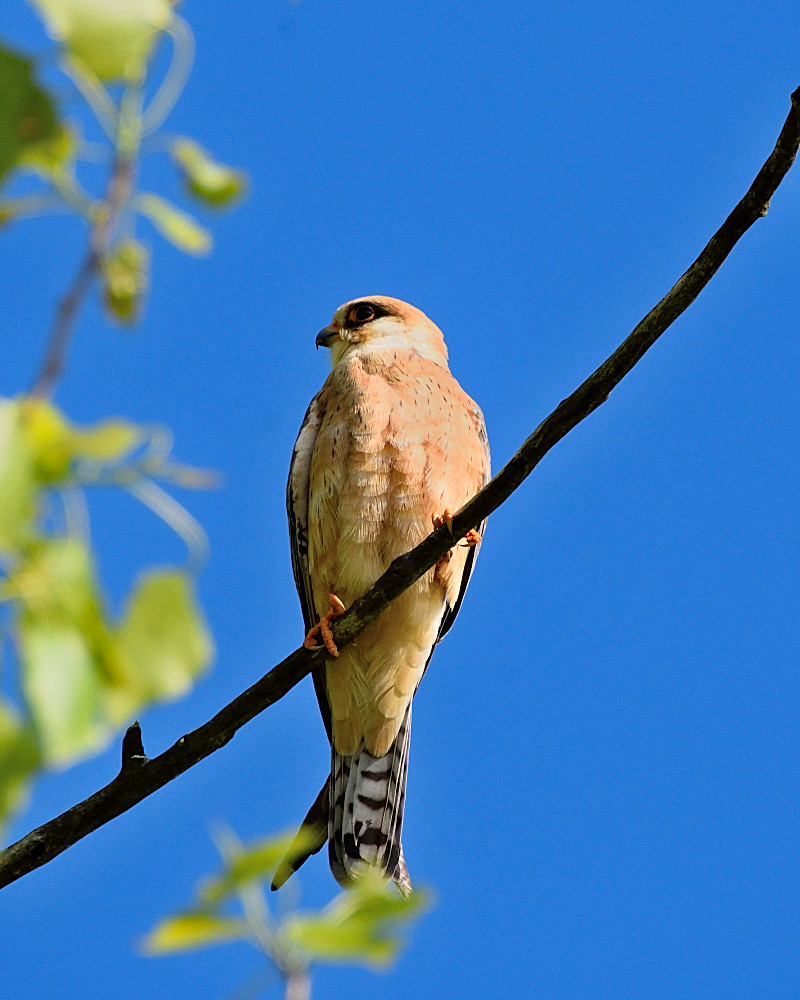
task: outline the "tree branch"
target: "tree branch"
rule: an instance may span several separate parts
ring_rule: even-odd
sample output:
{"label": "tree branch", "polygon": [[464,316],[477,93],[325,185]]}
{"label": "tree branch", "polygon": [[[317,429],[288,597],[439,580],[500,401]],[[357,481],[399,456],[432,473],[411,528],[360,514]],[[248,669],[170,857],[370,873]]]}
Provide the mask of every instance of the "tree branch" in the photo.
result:
{"label": "tree branch", "polygon": [[52,395],[56,384],[64,368],[67,350],[77,315],[102,264],[103,258],[107,252],[121,212],[130,195],[133,183],[134,161],[129,155],[117,154],[105,195],[91,229],[84,258],[70,286],[59,301],[39,374],[30,392],[32,396],[48,398]]}
{"label": "tree branch", "polygon": [[[800,144],[800,87],[792,96],[792,106],[774,149],[747,192],[693,264],[612,355],[540,425],[492,481],[453,517],[453,534],[457,540],[498,508],[519,486],[554,445],[603,402],[664,331],[692,303],[724,261],[744,232],[767,211],[772,196],[794,161]],[[119,775],[101,790],[54,819],[36,829],[0,854],[0,888],[46,863],[103,824],[116,817],[224,745],[237,730],[283,696],[310,671],[324,662],[324,654],[300,647],[198,729],[191,732],[153,760],[147,760],[135,731],[126,736],[123,751],[123,767]],[[453,537],[443,525],[410,552],[396,559],[384,574],[334,625],[334,637],[340,648],[352,640],[453,545]]]}

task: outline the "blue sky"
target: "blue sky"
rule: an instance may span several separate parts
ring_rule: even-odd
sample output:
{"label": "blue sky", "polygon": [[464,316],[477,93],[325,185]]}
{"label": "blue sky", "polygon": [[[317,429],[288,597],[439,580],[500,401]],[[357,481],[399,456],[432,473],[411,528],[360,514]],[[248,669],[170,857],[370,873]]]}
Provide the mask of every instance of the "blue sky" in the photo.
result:
{"label": "blue sky", "polygon": [[[206,261],[184,258],[141,225],[153,248],[153,287],[144,321],[133,333],[110,329],[94,305],[83,314],[58,401],[76,421],[116,414],[172,427],[181,458],[225,473],[222,490],[181,497],[209,532],[212,554],[200,586],[219,650],[215,669],[186,700],[143,716],[145,748],[153,756],[218,709],[301,641],[303,628],[290,570],[283,490],[293,440],[308,401],[326,376],[327,356],[312,343],[341,301],[367,293],[393,294],[420,306],[445,330],[455,375],[484,408],[497,469],[531,431],[608,354],[681,274],[747,187],[773,145],[800,79],[800,14],[795,3],[625,4],[270,2],[266,4],[185,4],[199,46],[193,76],[170,124],[251,173],[251,194],[237,212],[211,220],[217,249]],[[794,172],[707,290],[601,408],[568,437],[492,520],[460,619],[437,653],[416,701],[404,843],[413,879],[436,890],[437,906],[418,923],[400,963],[381,980],[360,969],[321,970],[314,979],[316,997],[380,990],[397,998],[487,996],[620,1000],[795,998],[800,990],[797,767],[799,755],[798,505],[800,174]],[[0,977],[15,998],[222,998],[260,963],[244,945],[158,961],[137,955],[134,944],[159,918],[187,903],[197,880],[218,865],[208,828],[223,819],[245,840],[293,826],[321,786],[329,756],[310,682],[305,682],[213,757],[0,896]],[[18,393],[35,371],[55,300],[78,265],[81,225],[61,217],[28,222],[2,232],[0,394]],[[179,542],[125,496],[100,495],[92,503],[94,536],[108,593],[118,602],[139,566],[183,558]],[[94,791],[117,769],[118,749],[40,783],[15,837]],[[28,50],[45,51],[37,21],[20,0],[6,9],[1,34]],[[321,856],[301,874],[302,902],[320,906],[336,888]],[[162,156],[144,166],[143,185],[178,194]]]}

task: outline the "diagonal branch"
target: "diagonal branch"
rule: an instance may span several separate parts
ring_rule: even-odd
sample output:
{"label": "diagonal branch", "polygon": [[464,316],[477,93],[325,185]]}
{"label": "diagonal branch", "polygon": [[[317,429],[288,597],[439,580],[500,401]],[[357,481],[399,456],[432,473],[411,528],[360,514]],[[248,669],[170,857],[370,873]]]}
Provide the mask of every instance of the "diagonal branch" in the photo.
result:
{"label": "diagonal branch", "polygon": [[[693,264],[612,355],[546,418],[492,481],[454,516],[452,533],[459,539],[508,499],[552,447],[603,402],[664,331],[690,305],[714,275],[745,231],[768,210],[770,199],[794,161],[800,145],[800,87],[792,96],[792,106],[774,149],[747,192]],[[123,765],[119,775],[97,793],[31,832],[0,854],[0,888],[46,863],[103,824],[127,810],[224,745],[238,729],[282,697],[311,670],[323,663],[323,654],[300,647],[198,729],[191,732],[153,760],[146,759],[138,733],[129,733],[123,744]],[[392,601],[435,564],[454,543],[446,527],[440,527],[409,553],[396,559],[380,579],[334,625],[335,640],[341,648],[368,626]]]}
{"label": "diagonal branch", "polygon": [[101,267],[120,216],[130,195],[133,183],[134,161],[130,156],[118,153],[116,157],[104,199],[99,208],[92,226],[84,258],[70,286],[59,301],[39,374],[29,394],[46,398],[51,397],[64,368],[67,351],[77,316]]}

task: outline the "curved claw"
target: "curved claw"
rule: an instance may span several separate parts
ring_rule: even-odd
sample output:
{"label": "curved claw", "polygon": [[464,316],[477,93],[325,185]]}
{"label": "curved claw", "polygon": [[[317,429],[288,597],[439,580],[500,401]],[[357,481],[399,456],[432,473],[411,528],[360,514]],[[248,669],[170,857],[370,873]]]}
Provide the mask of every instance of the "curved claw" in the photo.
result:
{"label": "curved claw", "polygon": [[433,513],[431,517],[434,529],[441,527],[442,525],[446,525],[450,534],[453,535],[453,513],[449,508],[445,508],[441,515]]}

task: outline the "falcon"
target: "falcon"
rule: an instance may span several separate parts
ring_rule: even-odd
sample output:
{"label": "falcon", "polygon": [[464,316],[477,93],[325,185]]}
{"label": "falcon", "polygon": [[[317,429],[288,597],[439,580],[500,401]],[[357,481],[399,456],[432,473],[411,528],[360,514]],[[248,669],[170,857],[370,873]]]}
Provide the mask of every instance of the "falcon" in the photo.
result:
{"label": "falcon", "polygon": [[326,661],[312,677],[331,748],[331,772],[272,884],[276,889],[312,854],[328,842],[331,871],[344,887],[371,869],[393,879],[404,894],[412,889],[402,851],[401,835],[409,752],[412,701],[436,645],[451,628],[461,604],[481,542],[482,523],[404,593],[341,652],[333,642],[330,623],[375,582],[395,558],[413,548],[488,482],[490,471],[489,447],[482,412],[451,375],[443,333],[421,310],[395,298],[371,295],[344,303],[316,338],[316,345],[330,349],[332,370],[306,412],[293,452],[286,492],[293,571],[306,626],[305,646],[326,648]]}

